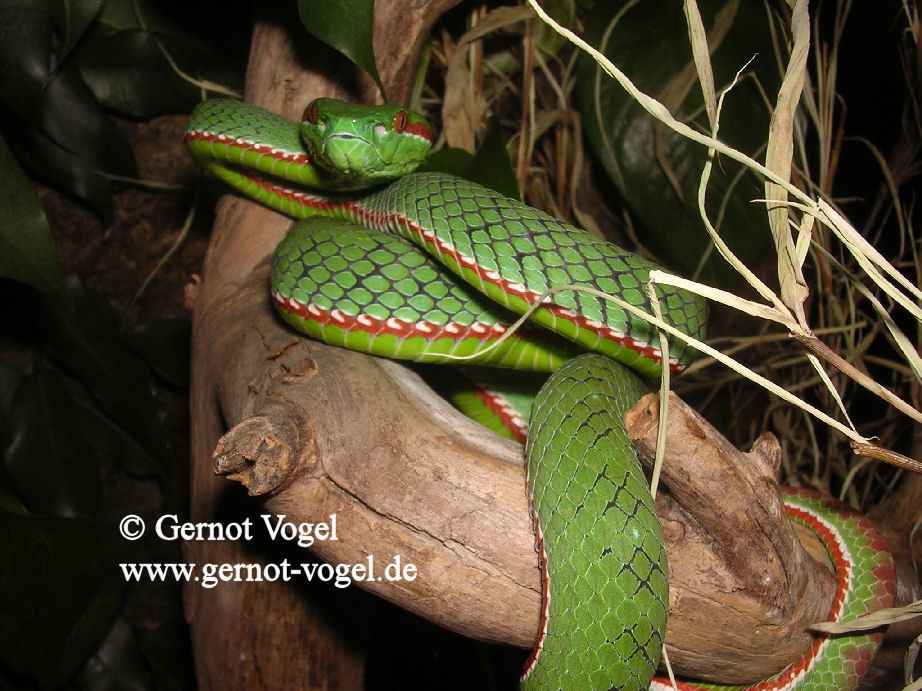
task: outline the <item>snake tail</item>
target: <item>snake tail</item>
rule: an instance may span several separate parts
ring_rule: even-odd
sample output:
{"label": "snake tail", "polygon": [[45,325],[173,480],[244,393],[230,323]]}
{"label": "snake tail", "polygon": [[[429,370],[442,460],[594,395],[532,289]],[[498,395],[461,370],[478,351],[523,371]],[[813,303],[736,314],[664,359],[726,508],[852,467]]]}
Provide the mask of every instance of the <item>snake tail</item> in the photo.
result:
{"label": "snake tail", "polygon": [[538,543],[543,546],[543,566],[545,587],[541,637],[526,666],[522,684],[525,689],[557,688],[647,690],[660,658],[668,608],[668,571],[662,530],[646,480],[624,426],[623,414],[648,390],[635,374],[608,358],[589,353],[568,361],[550,377],[535,399],[526,446],[528,485],[536,518]]}
{"label": "snake tail", "polygon": [[[892,607],[895,596],[895,575],[894,564],[884,539],[870,520],[841,502],[812,490],[783,488],[782,496],[789,519],[814,533],[824,546],[836,572],[836,587],[827,621],[845,622],[881,609]],[[856,691],[878,650],[883,634],[876,632],[839,635],[816,634],[814,641],[803,656],[773,677],[749,686],[733,686],[680,681],[677,686],[680,691],[728,691],[732,689],[746,689],[750,691]],[[672,691],[673,685],[666,679],[658,677],[650,688],[655,691]]]}

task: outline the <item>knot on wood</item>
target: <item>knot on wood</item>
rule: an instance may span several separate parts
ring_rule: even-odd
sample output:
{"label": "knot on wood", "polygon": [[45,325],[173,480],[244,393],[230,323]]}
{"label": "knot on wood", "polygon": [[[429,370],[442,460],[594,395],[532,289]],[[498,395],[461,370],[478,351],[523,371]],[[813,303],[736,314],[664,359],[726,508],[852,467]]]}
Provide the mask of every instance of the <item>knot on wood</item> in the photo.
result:
{"label": "knot on wood", "polygon": [[290,420],[289,408],[285,417],[269,411],[264,414],[252,416],[242,421],[220,438],[214,451],[215,473],[239,482],[247,488],[249,495],[254,496],[278,492],[286,488],[297,475],[316,462],[317,454],[312,435],[307,432],[309,426],[300,421]]}

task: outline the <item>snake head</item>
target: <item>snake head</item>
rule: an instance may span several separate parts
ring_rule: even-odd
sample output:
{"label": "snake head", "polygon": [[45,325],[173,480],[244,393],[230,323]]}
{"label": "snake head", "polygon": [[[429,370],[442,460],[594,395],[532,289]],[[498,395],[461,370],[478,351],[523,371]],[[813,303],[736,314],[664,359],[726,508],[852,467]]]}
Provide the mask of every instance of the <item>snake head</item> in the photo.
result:
{"label": "snake head", "polygon": [[367,106],[351,104],[328,98],[320,98],[311,102],[304,111],[301,124],[301,135],[313,163],[344,187],[358,188],[388,181],[414,171],[425,158],[432,144],[432,133],[427,121],[419,114],[397,106]]}

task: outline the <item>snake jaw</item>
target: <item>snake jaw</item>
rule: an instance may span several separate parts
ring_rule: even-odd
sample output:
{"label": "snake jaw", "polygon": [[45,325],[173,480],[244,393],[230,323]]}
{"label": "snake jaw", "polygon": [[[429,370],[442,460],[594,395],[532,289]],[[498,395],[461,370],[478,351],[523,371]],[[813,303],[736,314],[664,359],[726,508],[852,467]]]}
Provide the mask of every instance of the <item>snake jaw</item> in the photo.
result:
{"label": "snake jaw", "polygon": [[427,154],[432,142],[431,130],[423,117],[396,106],[378,106],[371,117],[369,109],[321,97],[306,107],[301,126],[302,137],[315,164],[344,189],[353,189],[383,183],[404,175],[418,167]]}
{"label": "snake jaw", "polygon": [[394,176],[386,172],[383,176],[379,171],[385,169],[385,164],[381,159],[373,143],[369,142],[367,138],[358,135],[346,133],[332,133],[322,139],[317,150],[310,150],[312,159],[331,179],[339,181],[343,189],[359,189],[380,180],[389,180]]}

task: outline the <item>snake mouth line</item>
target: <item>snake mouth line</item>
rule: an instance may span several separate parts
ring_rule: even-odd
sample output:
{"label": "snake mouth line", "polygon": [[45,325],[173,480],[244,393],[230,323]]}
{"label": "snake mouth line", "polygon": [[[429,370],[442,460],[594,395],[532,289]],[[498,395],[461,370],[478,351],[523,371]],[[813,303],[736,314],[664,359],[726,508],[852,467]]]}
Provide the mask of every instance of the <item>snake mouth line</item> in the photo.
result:
{"label": "snake mouth line", "polygon": [[326,137],[322,140],[323,144],[323,148],[326,148],[326,144],[331,141],[359,141],[370,145],[367,139],[350,133],[335,133],[337,134],[332,134]]}

